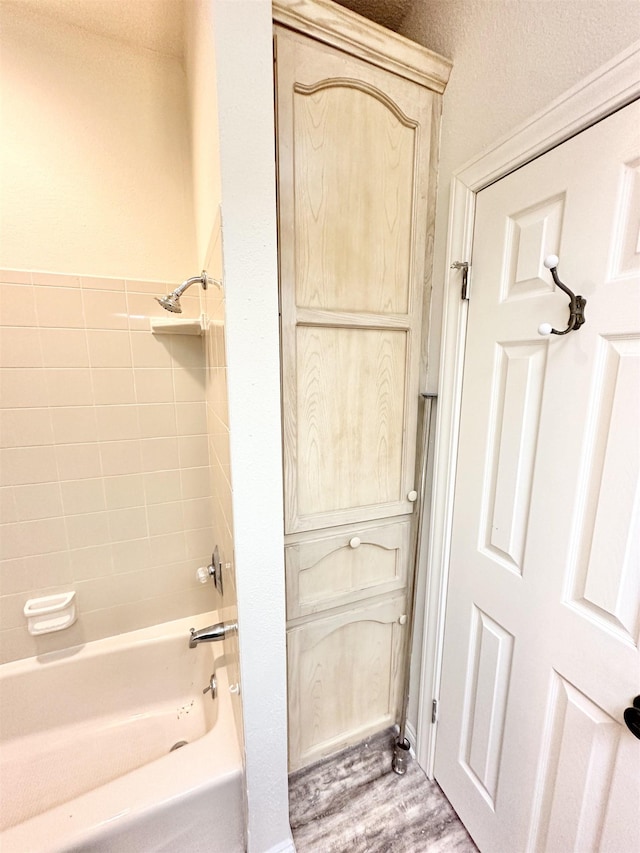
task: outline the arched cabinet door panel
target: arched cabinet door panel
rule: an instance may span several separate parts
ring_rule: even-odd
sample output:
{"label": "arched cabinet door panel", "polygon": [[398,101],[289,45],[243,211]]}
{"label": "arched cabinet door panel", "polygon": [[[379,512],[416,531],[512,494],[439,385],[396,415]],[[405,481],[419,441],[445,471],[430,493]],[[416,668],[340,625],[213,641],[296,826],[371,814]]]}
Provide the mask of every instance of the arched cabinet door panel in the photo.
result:
{"label": "arched cabinet door panel", "polygon": [[352,526],[312,535],[285,547],[285,561],[287,585],[287,619],[295,619],[361,600],[364,595],[377,595],[397,591],[405,587],[410,541],[410,524],[408,520],[396,521],[380,526]]}
{"label": "arched cabinet door panel", "polygon": [[395,722],[398,709],[400,664],[404,631],[404,597],[400,596],[386,602],[378,603],[314,621],[288,630],[289,692],[289,761],[291,770],[304,766],[389,726]]}
{"label": "arched cabinet door panel", "polygon": [[281,312],[282,316],[285,530],[289,533],[411,513],[413,505],[407,497],[414,488],[416,415],[419,383],[432,120],[434,94],[421,86],[331,48],[276,27]]}

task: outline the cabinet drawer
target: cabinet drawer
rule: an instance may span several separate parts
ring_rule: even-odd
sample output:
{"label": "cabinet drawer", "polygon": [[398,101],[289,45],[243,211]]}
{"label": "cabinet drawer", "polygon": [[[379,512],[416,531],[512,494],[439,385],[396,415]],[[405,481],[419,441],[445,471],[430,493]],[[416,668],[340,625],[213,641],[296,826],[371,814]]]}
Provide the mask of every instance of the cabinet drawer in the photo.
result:
{"label": "cabinet drawer", "polygon": [[286,547],[285,560],[287,583],[287,616],[292,619],[354,602],[366,597],[401,589],[406,583],[410,536],[410,521],[404,520],[367,528],[352,528],[347,532],[326,534],[297,542]]}
{"label": "cabinet drawer", "polygon": [[288,630],[289,700],[289,754],[290,770],[298,769],[395,723],[399,707],[403,649],[406,624],[403,617],[405,604],[404,595],[388,601],[319,619]]}

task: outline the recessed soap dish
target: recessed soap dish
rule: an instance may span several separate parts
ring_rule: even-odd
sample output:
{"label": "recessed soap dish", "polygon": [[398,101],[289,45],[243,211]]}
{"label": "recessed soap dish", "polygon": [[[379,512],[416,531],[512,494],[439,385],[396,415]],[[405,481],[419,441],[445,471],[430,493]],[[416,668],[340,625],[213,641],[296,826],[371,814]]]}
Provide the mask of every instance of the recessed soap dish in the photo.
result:
{"label": "recessed soap dish", "polygon": [[25,603],[23,612],[27,619],[28,632],[32,635],[39,635],[62,630],[69,627],[75,623],[77,616],[75,601],[75,591],[53,595],[29,600]]}

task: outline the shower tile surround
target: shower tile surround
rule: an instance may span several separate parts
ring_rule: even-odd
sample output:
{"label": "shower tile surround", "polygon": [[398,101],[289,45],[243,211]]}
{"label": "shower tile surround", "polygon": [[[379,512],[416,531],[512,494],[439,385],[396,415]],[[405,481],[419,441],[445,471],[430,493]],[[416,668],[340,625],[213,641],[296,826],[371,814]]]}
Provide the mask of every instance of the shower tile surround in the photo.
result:
{"label": "shower tile surround", "polygon": [[[221,604],[212,584],[202,585],[195,580],[195,568],[208,562],[214,542],[213,525],[221,532],[223,554],[232,554],[225,372],[217,359],[224,346],[222,325],[213,327],[211,336],[151,335],[150,316],[168,316],[152,297],[173,289],[177,282],[141,281],[3,270],[0,281],[0,662],[38,654],[211,609]],[[36,638],[28,634],[22,610],[26,599],[76,589],[79,619],[70,629]],[[182,298],[184,317],[197,317],[205,307],[198,292]],[[207,293],[208,309],[223,317],[223,297]]]}

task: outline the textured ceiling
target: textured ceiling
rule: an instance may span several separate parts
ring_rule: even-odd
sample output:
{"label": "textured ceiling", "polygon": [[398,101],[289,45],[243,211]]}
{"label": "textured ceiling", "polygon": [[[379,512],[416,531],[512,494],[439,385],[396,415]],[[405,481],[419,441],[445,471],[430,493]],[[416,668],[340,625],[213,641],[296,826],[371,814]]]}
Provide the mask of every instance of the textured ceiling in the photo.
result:
{"label": "textured ceiling", "polygon": [[[27,11],[48,16],[83,29],[172,56],[183,57],[183,23],[184,11],[183,0],[1,0],[8,6],[18,6]],[[408,11],[418,0],[338,0],[341,5],[396,32]]]}
{"label": "textured ceiling", "polygon": [[416,0],[336,0],[339,4],[389,29],[397,31],[403,19]]}

